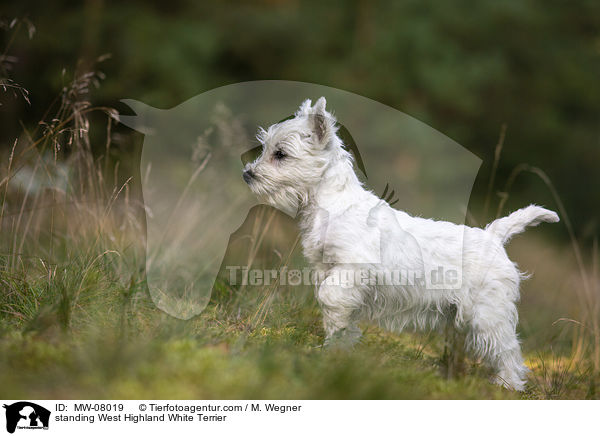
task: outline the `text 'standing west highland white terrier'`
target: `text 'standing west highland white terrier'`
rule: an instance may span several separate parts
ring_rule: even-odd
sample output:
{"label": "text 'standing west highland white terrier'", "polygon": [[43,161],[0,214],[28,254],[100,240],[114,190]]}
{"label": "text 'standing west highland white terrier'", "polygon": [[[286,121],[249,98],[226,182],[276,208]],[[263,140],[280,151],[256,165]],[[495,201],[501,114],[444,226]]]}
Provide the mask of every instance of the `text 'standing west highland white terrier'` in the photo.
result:
{"label": "text 'standing west highland white terrier'", "polygon": [[[362,186],[353,169],[353,159],[338,136],[335,118],[326,109],[326,99],[320,98],[313,107],[308,99],[301,106],[293,118],[259,131],[258,138],[263,145],[262,155],[244,168],[243,178],[257,197],[278,208],[298,213],[304,254],[321,279],[317,284],[316,296],[323,312],[326,343],[354,343],[362,334],[356,323],[363,319],[374,320],[387,329],[398,331],[407,326],[422,329],[439,327],[449,316],[453,316],[455,327],[466,331],[466,349],[493,369],[495,382],[509,388],[523,390],[528,370],[524,364],[516,331],[518,316],[516,304],[519,298],[519,285],[523,275],[508,257],[504,247],[512,236],[542,222],[558,222],[556,212],[532,205],[492,222],[484,229],[415,217],[393,208]],[[359,279],[350,286],[343,286],[339,280],[328,280],[337,274],[355,272],[362,277],[371,270],[379,273],[412,272],[408,280],[382,283]],[[450,285],[436,286],[424,279],[441,270],[452,272]]]}

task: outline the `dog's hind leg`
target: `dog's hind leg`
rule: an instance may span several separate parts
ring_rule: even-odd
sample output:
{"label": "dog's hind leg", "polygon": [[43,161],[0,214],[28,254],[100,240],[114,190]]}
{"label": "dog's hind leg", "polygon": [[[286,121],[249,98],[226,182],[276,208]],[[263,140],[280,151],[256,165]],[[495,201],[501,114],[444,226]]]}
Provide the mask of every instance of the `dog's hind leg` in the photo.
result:
{"label": "dog's hind leg", "polygon": [[526,382],[525,376],[529,370],[524,364],[519,343],[516,332],[517,316],[517,311],[514,303],[505,301],[492,304],[478,304],[475,308],[473,318],[471,322],[471,330],[468,336],[467,346],[476,357],[480,357],[495,371],[494,382],[514,390],[523,390]]}
{"label": "dog's hind leg", "polygon": [[499,368],[497,373],[494,377],[493,381],[502,386],[519,391],[523,391],[526,383],[526,376],[529,370],[524,364],[520,348],[518,345],[517,347],[500,353],[495,357],[496,363],[495,367]]}
{"label": "dog's hind leg", "polygon": [[360,317],[360,313],[362,305],[362,294],[359,289],[353,287],[347,288],[337,285],[327,284],[325,280],[320,286],[317,292],[317,298],[322,310],[324,327],[326,336],[325,345],[333,345],[350,346],[357,342],[363,334],[357,324]]}

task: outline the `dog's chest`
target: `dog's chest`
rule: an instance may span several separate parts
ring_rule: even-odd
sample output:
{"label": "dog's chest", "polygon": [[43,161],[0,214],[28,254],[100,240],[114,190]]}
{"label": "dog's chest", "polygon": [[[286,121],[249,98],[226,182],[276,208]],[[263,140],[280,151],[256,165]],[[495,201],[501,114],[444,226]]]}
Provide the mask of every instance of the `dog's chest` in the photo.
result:
{"label": "dog's chest", "polygon": [[340,212],[330,212],[322,208],[315,210],[313,214],[307,216],[301,225],[301,231],[304,254],[308,262],[316,266],[323,265],[330,267],[337,264],[351,264],[380,263],[380,235],[377,229],[366,226],[366,216],[358,212],[356,207],[350,207]]}
{"label": "dog's chest", "polygon": [[304,255],[310,264],[314,265],[324,263],[323,257],[327,231],[329,226],[329,213],[323,209],[315,208],[303,217],[300,223],[301,235],[301,239]]}

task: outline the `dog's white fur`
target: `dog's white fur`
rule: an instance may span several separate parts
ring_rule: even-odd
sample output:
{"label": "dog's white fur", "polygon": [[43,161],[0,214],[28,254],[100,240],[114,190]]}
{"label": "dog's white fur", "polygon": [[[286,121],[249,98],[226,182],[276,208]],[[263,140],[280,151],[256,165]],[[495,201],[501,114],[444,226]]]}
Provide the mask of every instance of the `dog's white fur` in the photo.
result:
{"label": "dog's white fur", "polygon": [[475,357],[480,358],[494,370],[496,382],[508,388],[523,390],[528,369],[524,364],[516,331],[518,317],[516,303],[519,298],[519,285],[522,275],[507,255],[503,245],[514,235],[542,222],[556,222],[560,220],[554,212],[532,205],[493,222],[483,229],[415,217],[394,209],[362,186],[353,169],[353,160],[336,133],[336,120],[326,109],[326,99],[320,98],[313,107],[308,99],[301,105],[294,118],[259,131],[258,138],[263,145],[263,152],[256,161],[246,166],[244,177],[253,192],[268,203],[289,212],[298,211],[304,252],[309,262],[326,278],[348,268],[421,271],[424,276],[439,267],[459,273],[458,286],[435,290],[422,281],[393,285],[354,284],[348,288],[326,279],[317,284],[316,295],[323,312],[326,343],[337,341],[354,341],[360,337],[357,321],[370,318],[389,330],[399,331],[408,326],[421,329],[438,327],[450,316],[456,327],[465,330],[467,348]]}

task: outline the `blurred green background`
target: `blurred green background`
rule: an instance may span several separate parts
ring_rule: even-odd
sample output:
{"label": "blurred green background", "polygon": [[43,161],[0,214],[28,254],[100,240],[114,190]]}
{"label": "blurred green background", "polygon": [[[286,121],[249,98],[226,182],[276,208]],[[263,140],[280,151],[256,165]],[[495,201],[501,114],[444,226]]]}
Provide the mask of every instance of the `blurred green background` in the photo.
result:
{"label": "blurred green background", "polygon": [[[107,77],[92,95],[93,102],[127,110],[117,101],[129,97],[160,108],[168,108],[212,88],[241,81],[275,79],[312,82],[343,89],[383,102],[431,125],[484,159],[472,200],[480,200],[485,195],[496,143],[503,123],[508,127],[497,179],[500,188],[515,166],[523,162],[545,169],[573,219],[577,235],[584,238],[594,235],[600,210],[600,179],[597,175],[600,153],[600,1],[571,1],[495,0],[438,2],[413,0],[397,2],[341,1],[322,2],[276,1],[199,2],[190,0],[113,2],[96,0],[79,1],[56,1],[5,2],[1,10],[3,20],[26,16],[38,30],[31,40],[25,27],[15,35],[6,54],[18,59],[7,73],[30,91],[31,106],[8,95],[1,96],[0,139],[3,146],[10,145],[21,129],[19,121],[36,124],[72,73],[93,63],[102,54],[112,55],[97,66]],[[555,207],[546,186],[533,175],[519,176],[507,205],[510,210],[532,201]],[[481,201],[472,201],[473,214],[479,217]],[[12,37],[14,33],[3,31],[2,38]]]}

